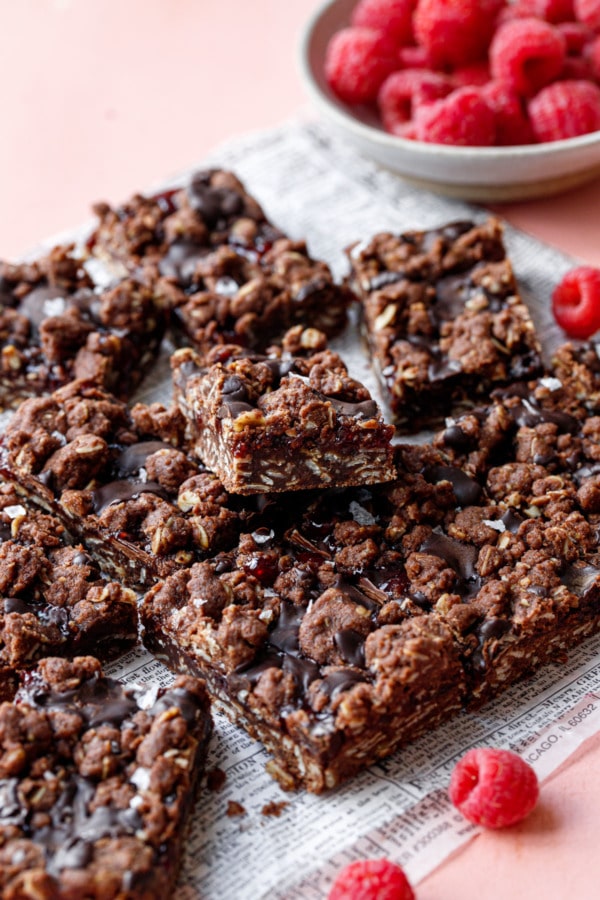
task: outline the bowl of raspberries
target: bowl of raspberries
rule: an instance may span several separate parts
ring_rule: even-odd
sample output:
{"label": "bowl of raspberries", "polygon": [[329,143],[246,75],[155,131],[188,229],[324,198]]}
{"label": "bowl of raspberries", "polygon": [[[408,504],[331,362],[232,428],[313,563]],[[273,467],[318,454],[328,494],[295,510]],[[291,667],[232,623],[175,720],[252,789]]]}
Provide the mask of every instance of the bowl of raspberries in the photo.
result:
{"label": "bowl of raspberries", "polygon": [[362,153],[420,185],[451,196],[478,201],[519,200],[556,193],[600,176],[600,0],[337,0],[329,1],[308,24],[301,47],[301,64],[308,91],[323,117]]}

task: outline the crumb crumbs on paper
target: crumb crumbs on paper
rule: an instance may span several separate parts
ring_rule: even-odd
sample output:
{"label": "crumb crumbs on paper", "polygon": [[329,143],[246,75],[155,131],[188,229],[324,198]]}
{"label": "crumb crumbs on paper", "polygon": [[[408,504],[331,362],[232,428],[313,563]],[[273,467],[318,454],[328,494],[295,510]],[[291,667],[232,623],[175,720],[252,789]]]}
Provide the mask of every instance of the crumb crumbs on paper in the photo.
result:
{"label": "crumb crumbs on paper", "polygon": [[226,815],[231,818],[235,817],[244,816],[247,814],[245,807],[240,803],[231,799],[228,803]]}
{"label": "crumb crumbs on paper", "polygon": [[285,808],[289,806],[289,801],[270,801],[262,807],[261,812],[262,816],[275,817],[280,817]]}
{"label": "crumb crumbs on paper", "polygon": [[225,784],[226,778],[226,774],[223,770],[216,766],[207,772],[206,782],[207,788],[211,791],[217,792],[222,790]]}

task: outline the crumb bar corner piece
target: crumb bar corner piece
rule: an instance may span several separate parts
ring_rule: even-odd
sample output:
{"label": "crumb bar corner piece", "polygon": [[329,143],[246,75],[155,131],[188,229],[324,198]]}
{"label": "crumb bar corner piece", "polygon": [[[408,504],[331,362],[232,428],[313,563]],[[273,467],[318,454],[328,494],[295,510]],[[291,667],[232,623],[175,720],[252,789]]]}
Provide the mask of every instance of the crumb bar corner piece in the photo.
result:
{"label": "crumb bar corner piece", "polygon": [[212,726],[208,698],[202,681],[182,675],[168,689],[123,684],[104,675],[97,659],[87,656],[68,661],[50,657],[25,676],[13,701],[0,704],[0,890],[3,900],[18,900],[22,898],[101,897],[105,900],[142,900],[173,897],[187,822],[204,761]]}
{"label": "crumb bar corner piece", "polygon": [[192,451],[222,482],[229,492],[245,494],[266,493],[383,482],[394,478],[393,451],[390,443],[394,428],[384,423],[377,405],[363,385],[351,378],[339,355],[329,350],[322,350],[304,358],[288,354],[252,355],[240,348],[231,347],[222,349],[218,361],[204,361],[189,349],[178,350],[172,358],[175,397],[188,423]]}
{"label": "crumb bar corner piece", "polygon": [[482,222],[459,221],[428,231],[393,234],[386,231],[348,249],[352,285],[362,301],[363,327],[386,398],[399,431],[407,433],[441,425],[444,418],[486,401],[494,387],[534,377],[542,372],[541,347],[529,312],[522,299],[504,246],[502,225],[492,218]]}

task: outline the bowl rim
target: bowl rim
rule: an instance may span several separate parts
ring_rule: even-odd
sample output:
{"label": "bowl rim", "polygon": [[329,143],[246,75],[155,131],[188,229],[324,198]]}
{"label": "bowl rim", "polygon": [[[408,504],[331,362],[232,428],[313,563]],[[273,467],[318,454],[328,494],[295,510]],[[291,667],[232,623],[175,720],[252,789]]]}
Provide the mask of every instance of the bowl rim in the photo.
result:
{"label": "bowl rim", "polygon": [[310,49],[315,31],[328,10],[346,0],[326,0],[311,15],[302,29],[298,50],[298,62],[305,85],[314,102],[324,107],[340,128],[350,129],[360,139],[374,142],[391,151],[403,150],[422,154],[424,158],[428,156],[457,161],[475,157],[480,160],[485,159],[492,161],[496,159],[508,160],[515,156],[537,159],[556,156],[562,153],[586,148],[600,142],[600,130],[570,138],[543,143],[485,147],[464,145],[458,146],[423,142],[395,136],[362,122],[352,114],[351,107],[347,107],[322,90],[314,74],[310,59]]}

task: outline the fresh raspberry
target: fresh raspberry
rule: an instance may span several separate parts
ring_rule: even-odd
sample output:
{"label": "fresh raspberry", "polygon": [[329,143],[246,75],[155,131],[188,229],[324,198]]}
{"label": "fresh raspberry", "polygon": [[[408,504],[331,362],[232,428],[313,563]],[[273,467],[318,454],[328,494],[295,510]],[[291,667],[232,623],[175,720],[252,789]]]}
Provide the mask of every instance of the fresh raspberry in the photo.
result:
{"label": "fresh raspberry", "polygon": [[449,795],[452,802],[469,821],[487,828],[502,828],[519,822],[531,812],[537,802],[539,791],[537,777],[531,766],[511,751],[488,748],[477,748],[468,751],[455,767],[452,773],[449,786]]}
{"label": "fresh raspberry", "polygon": [[403,134],[404,130],[401,126],[413,118],[416,109],[424,103],[432,102],[446,96],[451,91],[453,86],[450,79],[441,74],[421,69],[406,69],[391,74],[382,85],[378,95],[378,104],[384,128],[389,132],[395,134]]}
{"label": "fresh raspberry", "polygon": [[599,36],[584,48],[584,55],[590,67],[592,74],[596,81],[600,82],[600,36]]}
{"label": "fresh raspberry", "polygon": [[456,90],[443,99],[417,108],[415,114],[415,132],[418,140],[426,142],[454,145],[487,146],[494,144],[495,138],[495,121],[494,114],[481,95],[481,89],[473,87],[464,87]]}
{"label": "fresh raspberry", "polygon": [[414,893],[402,869],[397,865],[385,859],[357,861],[348,865],[339,873],[328,895],[328,900],[414,900]]}
{"label": "fresh raspberry", "polygon": [[501,9],[496,20],[496,26],[497,28],[506,22],[511,20],[535,17],[539,18],[538,11],[538,0],[516,0],[516,2],[509,3]]}
{"label": "fresh raspberry", "polygon": [[588,338],[600,329],[600,269],[586,266],[571,269],[563,278],[554,291],[552,297],[552,308],[554,316],[559,326],[572,338],[584,340]]}
{"label": "fresh raspberry", "polygon": [[523,18],[506,22],[498,29],[491,43],[489,54],[492,78],[511,82],[517,92],[525,96],[531,95],[558,76],[563,66],[565,57],[565,39],[557,29],[548,23],[532,18]]}
{"label": "fresh raspberry", "polygon": [[501,145],[512,145],[531,144],[534,139],[533,132],[523,100],[514,90],[509,83],[497,80],[492,80],[482,87],[481,92],[484,99],[494,113],[496,124],[496,144]]}
{"label": "fresh raspberry", "polygon": [[595,131],[600,129],[600,88],[591,82],[580,80],[555,82],[542,90],[530,101],[528,109],[529,116],[536,139],[540,142],[554,141],[573,137]]}
{"label": "fresh raspberry", "polygon": [[407,46],[399,48],[398,53],[398,59],[402,68],[431,68],[431,62],[427,51],[424,47],[418,46]]}
{"label": "fresh raspberry", "polygon": [[586,25],[596,33],[600,32],[600,0],[574,0],[574,10],[576,20]]}
{"label": "fresh raspberry", "polygon": [[585,56],[566,56],[558,81],[565,81],[580,80],[593,81],[594,77],[592,67],[590,62]]}
{"label": "fresh raspberry", "polygon": [[368,103],[375,100],[380,86],[387,76],[398,67],[395,50],[389,39],[379,32],[362,28],[346,28],[334,34],[328,44],[325,57],[324,69],[327,80],[334,93],[343,101],[350,104]]}
{"label": "fresh raspberry", "polygon": [[452,79],[456,87],[469,86],[482,86],[489,82],[490,78],[489,65],[484,61],[480,61],[463,66],[455,67],[452,71]]}
{"label": "fresh raspberry", "polygon": [[503,0],[419,0],[413,18],[413,25],[417,42],[426,49],[433,65],[438,68],[455,65],[464,65],[484,58],[493,33],[495,16]]}
{"label": "fresh raspberry", "polygon": [[396,136],[401,137],[407,140],[417,140],[416,131],[415,125],[413,121],[409,122],[399,126],[396,132],[395,131]]}
{"label": "fresh raspberry", "polygon": [[574,19],[574,0],[535,0],[534,6],[535,12],[534,14],[541,19],[554,24],[570,21]]}
{"label": "fresh raspberry", "polygon": [[580,22],[561,22],[556,26],[565,39],[566,49],[567,55],[577,55],[583,52],[584,48],[594,39],[594,33],[586,26]]}
{"label": "fresh raspberry", "polygon": [[413,38],[412,15],[417,0],[360,0],[352,13],[351,24],[356,27],[364,27],[384,32],[389,39],[399,45],[410,44]]}

